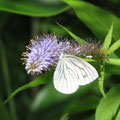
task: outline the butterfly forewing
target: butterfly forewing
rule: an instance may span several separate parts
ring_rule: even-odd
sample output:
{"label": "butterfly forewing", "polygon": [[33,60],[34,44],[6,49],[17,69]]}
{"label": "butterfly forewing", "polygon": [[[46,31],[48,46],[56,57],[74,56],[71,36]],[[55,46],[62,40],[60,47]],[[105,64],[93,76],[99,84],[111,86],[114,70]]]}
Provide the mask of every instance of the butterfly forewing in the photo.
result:
{"label": "butterfly forewing", "polygon": [[67,61],[62,60],[60,61],[59,61],[57,66],[56,69],[56,70],[54,74],[54,78],[53,82],[56,89],[60,92],[66,94],[70,94],[74,92],[78,89],[78,85],[76,81],[75,83],[75,81],[77,77],[75,77],[75,75],[70,65],[68,64],[70,63],[66,63]]}

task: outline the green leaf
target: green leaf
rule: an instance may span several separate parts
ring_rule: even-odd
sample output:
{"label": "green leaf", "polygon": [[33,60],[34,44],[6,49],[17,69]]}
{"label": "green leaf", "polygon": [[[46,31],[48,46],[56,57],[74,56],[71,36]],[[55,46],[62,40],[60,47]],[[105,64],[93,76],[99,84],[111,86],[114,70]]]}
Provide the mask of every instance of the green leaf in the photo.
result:
{"label": "green leaf", "polygon": [[104,52],[108,52],[106,51],[108,50],[112,40],[112,34],[113,28],[113,24],[112,24],[108,33],[106,37],[105,38],[103,45],[103,48]]}
{"label": "green leaf", "polygon": [[79,44],[82,44],[82,42],[85,41],[81,38],[77,36],[73,33],[63,26],[61,24],[57,23],[57,24],[70,34]]}
{"label": "green leaf", "polygon": [[5,11],[19,14],[31,16],[38,17],[44,17],[56,15],[63,12],[69,8],[70,7],[66,5],[59,0],[53,1],[32,0],[22,0],[18,1],[18,0],[17,1],[13,0],[4,0],[0,1],[0,9],[1,11]]}
{"label": "green leaf", "polygon": [[110,27],[112,23],[114,24],[113,39],[116,40],[120,38],[120,19],[114,15],[109,12],[102,9],[101,8],[94,5],[93,4],[82,1],[72,0],[62,0],[69,5],[73,8],[74,8],[74,10],[79,19],[94,33],[100,40],[104,40],[105,37],[108,32]]}
{"label": "green leaf", "polygon": [[115,115],[117,111],[120,104],[120,91],[119,93],[120,89],[120,84],[118,85],[117,85],[110,90],[106,95],[106,98],[102,98],[97,108],[95,117],[97,118],[94,120],[111,120]]}
{"label": "green leaf", "polygon": [[113,44],[112,45],[108,50],[107,53],[108,55],[112,53],[117,50],[120,46],[120,38],[118,41]]}
{"label": "green leaf", "polygon": [[98,79],[98,85],[101,92],[104,97],[106,97],[104,90],[103,83],[104,83],[105,71],[103,67],[103,70],[100,71],[100,75]]}
{"label": "green leaf", "polygon": [[116,112],[117,113],[113,116],[112,120],[120,120],[120,104]]}
{"label": "green leaf", "polygon": [[[4,44],[1,38],[1,34],[0,37],[0,53],[1,59],[0,57],[1,62],[1,66],[3,74],[5,84],[5,88],[7,95],[8,98],[9,94],[11,94],[11,86],[10,82],[11,82],[10,76],[9,69],[8,65],[7,60],[6,52]],[[16,112],[15,107],[15,106],[13,98],[10,102],[9,100],[10,112],[13,120],[17,120]]]}
{"label": "green leaf", "polygon": [[49,79],[51,79],[50,74],[51,76],[51,72],[44,74],[39,77],[36,79],[18,88],[7,98],[8,99],[4,101],[4,105],[5,104],[14,96],[21,91],[22,91],[28,88],[34,87],[39,85],[44,84],[47,82],[46,77],[47,75],[47,79],[51,80]]}
{"label": "green leaf", "polygon": [[114,59],[110,58],[107,62],[106,60],[106,63],[116,65],[120,65],[120,59]]}
{"label": "green leaf", "polygon": [[115,120],[120,120],[120,109],[119,107],[118,113]]}

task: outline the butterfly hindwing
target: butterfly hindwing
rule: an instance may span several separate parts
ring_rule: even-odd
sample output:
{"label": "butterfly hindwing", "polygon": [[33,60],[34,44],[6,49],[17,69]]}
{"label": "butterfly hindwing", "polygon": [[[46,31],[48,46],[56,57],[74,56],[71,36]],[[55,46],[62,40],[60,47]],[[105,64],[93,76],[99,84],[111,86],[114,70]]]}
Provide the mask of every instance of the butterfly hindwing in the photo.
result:
{"label": "butterfly hindwing", "polygon": [[[94,80],[98,77],[98,74],[95,68],[87,62],[80,58],[72,55],[67,55],[68,59],[70,59],[73,63],[73,64],[79,68],[79,69],[83,70],[84,73],[85,71],[85,75],[86,73],[85,79],[89,79],[89,82],[88,83],[92,82]],[[82,72],[81,71],[81,73],[82,73]],[[83,74],[83,76],[84,76],[84,75]]]}

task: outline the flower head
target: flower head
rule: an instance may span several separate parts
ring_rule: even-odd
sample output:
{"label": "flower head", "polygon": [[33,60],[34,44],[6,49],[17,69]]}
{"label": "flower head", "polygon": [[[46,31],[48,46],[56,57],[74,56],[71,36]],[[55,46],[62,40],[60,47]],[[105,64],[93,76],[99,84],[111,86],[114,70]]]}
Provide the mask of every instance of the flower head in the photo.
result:
{"label": "flower head", "polygon": [[88,43],[83,43],[81,46],[80,52],[81,56],[87,57],[86,56],[92,55],[94,59],[96,59],[102,61],[108,58],[107,57],[107,56],[103,50],[103,46],[99,43],[101,42],[93,43],[95,42],[92,42]]}
{"label": "flower head", "polygon": [[52,34],[45,34],[42,36],[38,37],[37,36],[35,40],[31,40],[29,45],[25,48],[27,48],[27,51],[23,53],[25,64],[26,64],[25,69],[26,69],[28,74],[32,74],[32,75],[36,74],[40,74],[44,72],[45,71],[51,70],[51,69],[55,68],[56,65],[62,52],[68,53],[74,55],[81,57],[85,57],[91,55],[92,55],[94,59],[99,59],[104,60],[106,56],[104,53],[104,51],[102,49],[102,45],[99,45],[99,43],[92,43],[94,42],[89,43],[85,43],[81,44],[81,45],[74,41],[70,41],[66,39],[60,39],[54,35]]}
{"label": "flower head", "polygon": [[27,46],[27,51],[24,53],[23,54],[26,65],[25,69],[26,69],[28,74],[30,74],[34,75],[35,73],[39,74],[37,73],[43,73],[41,72],[46,71],[55,66],[61,53],[61,52],[70,50],[71,48],[70,42],[66,41],[62,42],[64,41],[58,41],[58,39],[55,35],[49,34],[45,35],[44,35],[36,38],[36,40],[32,40],[31,39],[30,44],[31,45]]}

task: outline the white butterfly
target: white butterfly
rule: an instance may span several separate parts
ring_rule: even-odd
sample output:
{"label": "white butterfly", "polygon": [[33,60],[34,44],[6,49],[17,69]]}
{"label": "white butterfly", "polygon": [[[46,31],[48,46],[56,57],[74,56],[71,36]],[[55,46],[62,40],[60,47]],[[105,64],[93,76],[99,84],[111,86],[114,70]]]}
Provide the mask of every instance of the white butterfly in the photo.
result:
{"label": "white butterfly", "polygon": [[70,94],[75,92],[79,87],[79,85],[85,85],[90,83],[96,79],[98,78],[98,73],[94,67],[87,62],[80,58],[73,55],[69,55],[69,54],[62,53],[60,57],[59,56],[59,60],[55,71],[53,80],[54,86],[56,89],[57,90],[62,93],[66,94]]}

